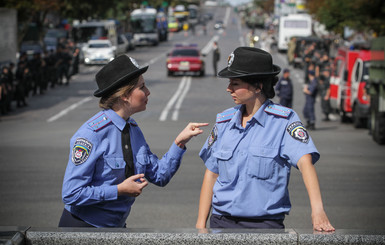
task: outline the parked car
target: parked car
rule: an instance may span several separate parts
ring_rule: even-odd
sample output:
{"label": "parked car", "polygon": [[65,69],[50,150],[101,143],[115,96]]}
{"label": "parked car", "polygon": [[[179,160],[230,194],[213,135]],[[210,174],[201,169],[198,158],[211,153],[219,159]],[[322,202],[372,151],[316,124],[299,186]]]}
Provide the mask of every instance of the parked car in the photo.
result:
{"label": "parked car", "polygon": [[196,45],[190,45],[186,46],[182,45],[177,45],[168,55],[166,63],[167,70],[169,76],[173,75],[177,73],[184,73],[189,72],[198,73],[200,77],[205,75],[205,63]]}
{"label": "parked car", "polygon": [[58,39],[53,37],[45,37],[43,41],[44,43],[44,49],[47,51],[52,51],[50,50],[56,51],[58,43]]}
{"label": "parked car", "polygon": [[27,54],[28,59],[32,59],[33,55],[36,53],[43,53],[43,46],[40,42],[32,41],[24,41],[26,42],[22,42],[20,47],[19,52],[20,54],[25,53]]}
{"label": "parked car", "polygon": [[111,43],[109,40],[90,40],[83,48],[82,50],[84,55],[84,62],[86,65],[97,64],[106,64],[111,61],[115,58],[115,53],[116,49]]}
{"label": "parked car", "polygon": [[127,52],[129,45],[129,43],[125,35],[121,34],[119,35],[118,36],[117,45],[115,53],[116,55],[117,56],[121,54],[123,54]]}
{"label": "parked car", "polygon": [[128,42],[128,50],[126,51],[133,50],[135,49],[135,44],[133,38],[133,34],[130,32],[125,33],[124,35],[126,38]]}

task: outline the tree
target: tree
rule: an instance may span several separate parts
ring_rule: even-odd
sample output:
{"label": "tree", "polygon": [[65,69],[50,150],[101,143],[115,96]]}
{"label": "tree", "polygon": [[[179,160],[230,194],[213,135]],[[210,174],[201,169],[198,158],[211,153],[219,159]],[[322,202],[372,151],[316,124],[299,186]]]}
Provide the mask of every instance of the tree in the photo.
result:
{"label": "tree", "polygon": [[315,16],[317,20],[324,24],[329,31],[333,31],[337,33],[342,34],[345,26],[358,31],[373,31],[379,35],[385,35],[385,1],[381,0],[351,0],[347,1],[343,0],[307,0],[307,7],[309,12]]}

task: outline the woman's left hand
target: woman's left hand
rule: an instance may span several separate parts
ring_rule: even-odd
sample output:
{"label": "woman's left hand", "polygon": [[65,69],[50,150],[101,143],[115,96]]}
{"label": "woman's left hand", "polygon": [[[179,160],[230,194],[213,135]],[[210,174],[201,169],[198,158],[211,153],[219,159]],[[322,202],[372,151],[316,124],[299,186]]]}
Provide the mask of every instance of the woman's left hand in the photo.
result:
{"label": "woman's left hand", "polygon": [[316,231],[321,231],[330,232],[335,231],[335,229],[331,224],[325,212],[324,211],[320,211],[316,213],[312,213],[312,217],[313,229]]}
{"label": "woman's left hand", "polygon": [[200,134],[204,132],[203,131],[201,128],[209,125],[209,123],[189,123],[184,130],[183,129],[177,137],[176,136],[175,142],[179,147],[183,148],[184,146],[191,138]]}

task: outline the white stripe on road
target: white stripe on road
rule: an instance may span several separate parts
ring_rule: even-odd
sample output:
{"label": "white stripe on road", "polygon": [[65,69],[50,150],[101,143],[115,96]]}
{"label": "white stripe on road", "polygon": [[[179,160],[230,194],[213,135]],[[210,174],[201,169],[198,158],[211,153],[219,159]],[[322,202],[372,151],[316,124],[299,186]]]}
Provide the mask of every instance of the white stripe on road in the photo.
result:
{"label": "white stripe on road", "polygon": [[[175,103],[177,101],[177,104],[173,113],[172,120],[176,121],[178,117],[180,106],[182,102],[190,87],[191,81],[191,77],[188,77],[184,76],[181,81],[180,85],[175,93],[171,98],[162,112],[159,119],[161,121],[165,121],[167,118],[169,112]],[[179,98],[178,102],[177,100],[178,98]]]}
{"label": "white stripe on road", "polygon": [[180,108],[183,101],[187,93],[188,92],[191,85],[192,76],[191,78],[190,76],[185,79],[187,79],[186,84],[181,96],[179,98],[175,106],[175,109],[173,113],[172,118],[173,121],[177,121],[179,113]]}
{"label": "white stripe on road", "polygon": [[74,104],[73,104],[67,108],[61,111],[57,114],[48,119],[47,122],[51,122],[55,121],[65,115],[69,112],[75,109],[81,105],[91,100],[92,100],[93,97],[89,96],[91,97],[87,97],[80,101]]}

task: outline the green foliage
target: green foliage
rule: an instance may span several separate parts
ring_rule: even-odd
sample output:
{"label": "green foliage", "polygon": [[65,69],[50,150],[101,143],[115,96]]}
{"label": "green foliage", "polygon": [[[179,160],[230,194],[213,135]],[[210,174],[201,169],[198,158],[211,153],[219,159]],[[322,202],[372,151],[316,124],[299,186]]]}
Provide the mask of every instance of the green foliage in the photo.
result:
{"label": "green foliage", "polygon": [[327,29],[342,34],[345,26],[346,26],[359,31],[373,31],[379,35],[385,35],[385,1],[381,0],[325,0],[321,1],[317,0],[308,0],[308,4],[310,13],[314,14],[319,21],[325,25]]}

